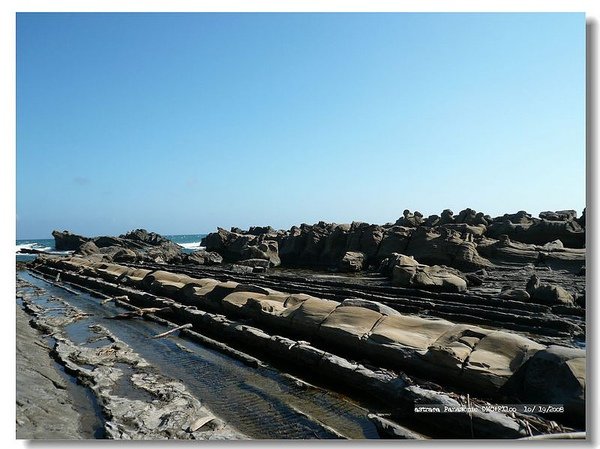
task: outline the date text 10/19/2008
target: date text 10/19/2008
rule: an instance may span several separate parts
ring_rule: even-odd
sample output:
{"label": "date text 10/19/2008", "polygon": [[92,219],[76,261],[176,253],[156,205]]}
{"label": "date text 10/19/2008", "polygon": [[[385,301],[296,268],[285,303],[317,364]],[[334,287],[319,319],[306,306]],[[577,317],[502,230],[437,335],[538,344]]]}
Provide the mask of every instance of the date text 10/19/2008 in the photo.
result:
{"label": "date text 10/19/2008", "polygon": [[453,406],[438,404],[417,404],[414,408],[414,413],[462,413],[485,412],[516,413],[564,413],[564,404],[502,404],[494,405],[490,404],[482,405],[476,405],[472,404],[468,406],[459,405]]}

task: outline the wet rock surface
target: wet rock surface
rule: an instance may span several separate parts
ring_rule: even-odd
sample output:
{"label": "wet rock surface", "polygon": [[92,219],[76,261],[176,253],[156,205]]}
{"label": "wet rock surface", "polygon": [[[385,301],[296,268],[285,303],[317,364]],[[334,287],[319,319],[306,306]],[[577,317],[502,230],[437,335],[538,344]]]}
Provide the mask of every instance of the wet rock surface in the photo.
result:
{"label": "wet rock surface", "polygon": [[[152,366],[104,327],[97,325],[89,326],[89,338],[82,344],[73,343],[65,331],[66,326],[84,318],[88,315],[56,297],[57,307],[49,308],[41,306],[24,297],[23,302],[24,309],[32,315],[32,324],[45,334],[51,336],[54,343],[50,353],[67,371],[92,390],[101,406],[104,417],[105,437],[116,439],[239,439],[245,436],[218,418],[187,390],[182,383],[159,374]],[[46,390],[51,399],[46,400],[44,396],[33,398],[29,401],[35,407],[51,413],[54,406],[54,413],[62,416],[36,416],[37,422],[27,423],[27,408],[20,406],[22,425],[17,425],[23,438],[60,438],[64,439],[81,438],[81,434],[71,429],[78,424],[78,414],[61,395],[60,391],[66,389],[64,382],[50,376],[44,375],[55,388],[41,389],[26,376],[21,377],[20,383],[24,389],[36,389],[35,395]],[[23,336],[20,344],[27,345],[28,339]],[[59,401],[46,409],[47,402]],[[34,428],[27,435],[27,425]],[[18,399],[18,403],[26,404],[25,399]]]}
{"label": "wet rock surface", "polygon": [[[92,315],[64,327],[73,342],[88,347],[107,346],[108,340],[91,335],[90,323],[100,324],[138,353],[154,368],[171,378],[180,379],[194,396],[201,398],[204,405],[226,422],[234,422],[243,433],[253,438],[293,438],[297,439],[318,438],[377,438],[377,431],[367,418],[367,411],[341,396],[301,382],[297,379],[275,371],[260,361],[225,344],[189,329],[157,339],[150,338],[176,325],[152,314],[132,316],[128,319],[106,320],[107,316],[118,314],[118,309],[137,310],[120,295],[120,299],[105,301],[113,297],[96,292],[90,297],[83,286],[77,286],[81,294],[65,290],[67,284],[63,281],[55,282],[56,276],[48,279],[49,285],[29,275],[23,275],[38,285],[45,285],[48,290]],[[120,376],[111,394],[144,401],[153,400],[142,389],[132,387],[130,376]],[[165,305],[165,299],[155,303],[146,298],[140,304],[145,307]],[[231,334],[222,328],[217,337]],[[127,367],[119,363],[117,369],[128,371]],[[193,314],[190,319],[198,319]],[[89,370],[93,365],[85,365]]]}
{"label": "wet rock surface", "polygon": [[67,382],[54,365],[54,361],[50,356],[50,347],[45,344],[40,333],[29,326],[29,317],[21,308],[17,306],[16,367],[16,439],[73,439],[82,437],[79,422],[79,415],[73,404],[73,399],[68,391]]}
{"label": "wet rock surface", "polygon": [[[55,352],[67,369],[91,387],[100,400],[105,414],[109,417],[105,425],[107,437],[114,439],[162,439],[166,438],[187,439],[238,439],[244,436],[219,420],[194,397],[188,392],[181,382],[166,378],[155,372],[148,363],[104,328],[95,325],[92,329],[95,341],[106,340],[109,344],[96,348],[88,348],[77,345],[62,337],[55,336],[56,340]],[[123,382],[138,394],[121,395],[118,388]]]}

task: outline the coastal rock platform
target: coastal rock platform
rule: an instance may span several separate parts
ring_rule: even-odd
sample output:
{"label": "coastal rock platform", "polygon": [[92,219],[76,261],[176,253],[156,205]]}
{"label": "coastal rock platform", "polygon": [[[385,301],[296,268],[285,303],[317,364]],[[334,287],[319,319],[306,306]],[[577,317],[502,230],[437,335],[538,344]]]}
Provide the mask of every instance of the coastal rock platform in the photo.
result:
{"label": "coastal rock platform", "polygon": [[[407,414],[413,403],[426,399],[431,381],[448,394],[467,394],[474,400],[524,400],[524,385],[541,381],[533,360],[551,360],[562,379],[559,383],[572,386],[560,394],[568,412],[552,419],[581,429],[585,415],[585,362],[585,350],[576,348],[571,338],[584,330],[574,322],[560,326],[562,310],[545,309],[547,314],[537,323],[545,330],[535,333],[502,330],[496,326],[463,324],[439,317],[407,313],[390,295],[379,295],[383,301],[374,301],[372,293],[340,301],[340,290],[351,289],[372,291],[377,286],[320,279],[320,292],[330,292],[330,299],[310,292],[290,291],[297,290],[293,282],[279,283],[283,289],[266,286],[271,275],[237,274],[221,269],[192,267],[184,274],[177,267],[103,263],[83,258],[40,257],[32,269],[53,278],[59,275],[62,281],[118,297],[125,296],[129,307],[151,308],[156,315],[172,322],[193,326],[193,331],[181,330],[182,333],[199,332],[262,358],[277,359],[287,365],[313,366],[324,379],[333,379],[360,395],[371,395],[383,403],[393,398]],[[484,415],[478,431],[504,437],[527,436],[527,426],[501,416]],[[396,297],[401,298],[409,292],[425,303],[441,303],[459,298],[466,302],[473,299],[470,295],[378,286],[383,289],[396,289]],[[570,356],[555,357],[542,355],[556,352],[555,343],[572,341]],[[550,392],[537,389],[537,396],[527,398],[542,403],[558,398],[546,396]],[[447,426],[456,416],[436,417],[439,425]],[[255,282],[245,282],[237,276],[254,277]],[[482,303],[488,300],[484,296],[474,297]],[[219,275],[209,277],[206,271]],[[537,416],[523,419],[543,419]],[[554,424],[545,424],[549,430]]]}

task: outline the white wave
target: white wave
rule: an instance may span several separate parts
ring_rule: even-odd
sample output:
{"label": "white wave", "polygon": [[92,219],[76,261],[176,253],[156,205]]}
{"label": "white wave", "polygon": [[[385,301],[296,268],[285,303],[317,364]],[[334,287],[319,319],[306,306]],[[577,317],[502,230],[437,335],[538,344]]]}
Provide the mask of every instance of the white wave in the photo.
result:
{"label": "white wave", "polygon": [[53,248],[34,242],[33,243],[29,243],[21,244],[16,245],[16,252],[18,253],[23,249],[35,250],[48,252],[52,250]]}
{"label": "white wave", "polygon": [[59,251],[54,250],[50,251],[47,251],[51,254],[56,255],[70,255],[74,253],[74,251],[73,250],[63,251]]}
{"label": "white wave", "polygon": [[199,250],[204,249],[206,248],[201,246],[201,241],[196,241],[198,242],[180,243],[176,243],[180,246],[186,249],[193,250]]}
{"label": "white wave", "polygon": [[75,252],[71,250],[67,251],[60,251],[56,250],[52,247],[38,243],[39,242],[34,242],[30,243],[16,244],[16,253],[20,253],[22,249],[31,250],[35,250],[44,252],[55,255],[69,255]]}

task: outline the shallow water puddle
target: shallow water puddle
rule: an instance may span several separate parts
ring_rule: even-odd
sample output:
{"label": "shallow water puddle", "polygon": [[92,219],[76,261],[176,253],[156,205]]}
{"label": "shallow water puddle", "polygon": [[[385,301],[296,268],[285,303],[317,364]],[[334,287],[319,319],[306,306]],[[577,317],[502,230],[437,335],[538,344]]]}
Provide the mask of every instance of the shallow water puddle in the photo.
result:
{"label": "shallow water puddle", "polygon": [[[309,438],[335,438],[337,433],[350,438],[378,438],[377,430],[367,416],[366,410],[341,396],[319,388],[297,384],[282,374],[270,368],[251,368],[236,360],[194,342],[174,336],[158,339],[148,338],[164,331],[165,327],[156,323],[139,319],[125,320],[105,319],[123,311],[112,303],[100,305],[100,300],[85,293],[74,295],[21,271],[18,276],[34,285],[44,288],[48,292],[32,299],[41,306],[50,308],[59,306],[50,296],[57,296],[91,316],[79,320],[66,326],[65,330],[72,341],[90,347],[101,347],[109,342],[105,339],[98,340],[88,326],[100,323],[144,358],[163,375],[182,381],[188,389],[194,395],[217,415],[250,437],[275,439],[282,438],[304,439]],[[130,379],[131,373],[128,367],[119,381],[116,394],[142,400],[151,400],[150,395],[132,385]]]}

